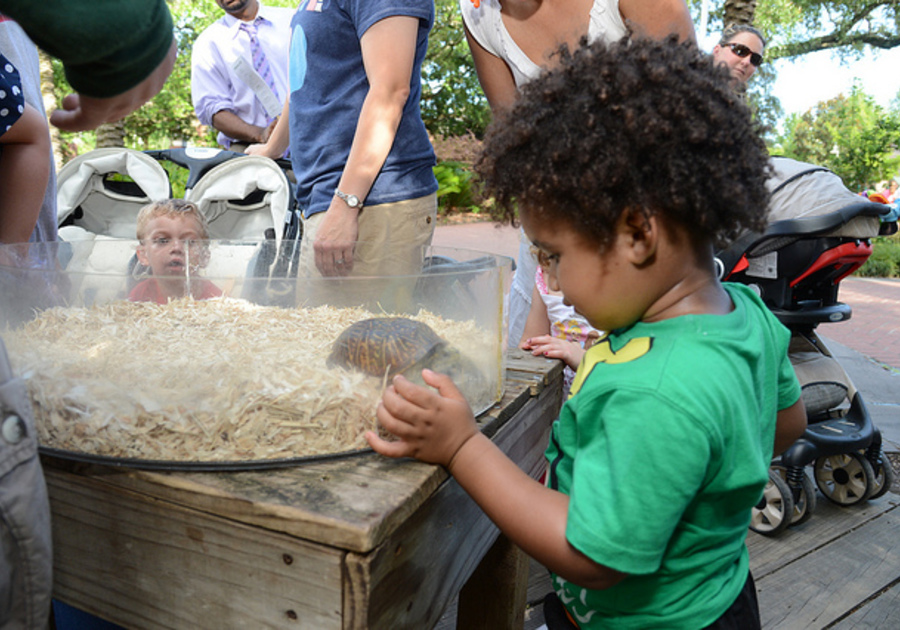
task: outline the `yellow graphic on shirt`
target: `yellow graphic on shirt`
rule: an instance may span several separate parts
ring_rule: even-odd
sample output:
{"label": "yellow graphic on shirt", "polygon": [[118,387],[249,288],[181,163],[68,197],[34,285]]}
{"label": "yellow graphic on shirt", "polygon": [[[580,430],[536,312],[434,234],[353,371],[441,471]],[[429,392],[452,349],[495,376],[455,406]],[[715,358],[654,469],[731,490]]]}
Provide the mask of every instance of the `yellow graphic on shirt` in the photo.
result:
{"label": "yellow graphic on shirt", "polygon": [[578,369],[570,390],[570,397],[575,395],[579,390],[583,381],[596,365],[600,363],[613,364],[621,364],[636,360],[648,353],[652,345],[652,337],[641,337],[632,339],[616,352],[612,349],[607,335],[600,339],[586,352]]}

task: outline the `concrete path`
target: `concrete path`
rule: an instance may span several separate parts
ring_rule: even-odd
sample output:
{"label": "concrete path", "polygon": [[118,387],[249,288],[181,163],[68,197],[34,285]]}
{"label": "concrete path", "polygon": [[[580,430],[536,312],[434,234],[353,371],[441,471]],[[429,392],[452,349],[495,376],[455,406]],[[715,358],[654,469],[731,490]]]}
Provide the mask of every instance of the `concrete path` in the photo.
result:
{"label": "concrete path", "polygon": [[[900,279],[873,279],[850,277],[841,282],[840,299],[851,306],[853,314],[850,320],[837,324],[823,324],[817,330],[860,392],[876,425],[881,431],[886,443],[885,451],[900,451]],[[436,246],[474,249],[516,258],[518,251],[518,230],[508,226],[498,227],[491,222],[439,226],[436,230],[434,240]]]}

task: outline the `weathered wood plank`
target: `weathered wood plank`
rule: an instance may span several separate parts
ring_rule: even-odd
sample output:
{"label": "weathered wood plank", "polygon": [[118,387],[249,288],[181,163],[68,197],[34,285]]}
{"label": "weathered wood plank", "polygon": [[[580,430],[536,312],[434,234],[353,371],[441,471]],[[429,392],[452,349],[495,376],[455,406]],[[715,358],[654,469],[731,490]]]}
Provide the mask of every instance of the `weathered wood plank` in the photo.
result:
{"label": "weathered wood plank", "polygon": [[341,628],[341,581],[342,552],[151,499],[143,495],[109,486],[100,480],[80,477],[58,470],[45,471],[51,501],[54,554],[54,596],[129,628],[153,629],[176,628],[306,628],[313,630]]}
{"label": "weathered wood plank", "polygon": [[772,537],[763,536],[752,531],[748,532],[747,542],[750,555],[750,565],[755,579],[758,580],[781,567],[822,547],[900,504],[900,496],[889,493],[878,500],[855,506],[841,507],[827,500],[820,493],[816,510],[806,523],[790,527],[779,535]]}
{"label": "weathered wood plank", "polygon": [[[900,578],[900,508],[893,507],[841,536],[826,541],[812,552],[787,563],[780,568],[757,580],[762,624],[767,629],[789,628],[793,630],[822,628],[851,612]],[[818,519],[823,525],[825,519]]]}
{"label": "weathered wood plank", "polygon": [[896,583],[873,599],[865,603],[861,608],[837,623],[830,627],[836,630],[857,630],[861,628],[880,629],[893,629],[900,628],[900,584]]}
{"label": "weathered wood plank", "polygon": [[[542,603],[545,596],[553,590],[547,569],[532,559],[528,557],[528,582],[524,618],[524,630],[534,630],[540,627],[543,623]],[[453,630],[457,628],[457,605],[452,603],[433,630]]]}
{"label": "weathered wood plank", "polygon": [[472,628],[487,628],[499,630],[521,630],[524,624],[528,575],[528,557],[505,536],[501,533],[460,593],[456,626],[457,630],[468,630]]}
{"label": "weathered wood plank", "polygon": [[[354,457],[310,463],[293,468],[232,473],[171,473],[100,467],[72,468],[63,463],[62,467],[93,478],[101,478],[110,484],[237,521],[321,543],[363,552],[372,549],[381,538],[414,510],[446,477],[444,470],[416,462],[389,460],[370,452]],[[44,457],[45,468],[60,467],[60,462]]]}

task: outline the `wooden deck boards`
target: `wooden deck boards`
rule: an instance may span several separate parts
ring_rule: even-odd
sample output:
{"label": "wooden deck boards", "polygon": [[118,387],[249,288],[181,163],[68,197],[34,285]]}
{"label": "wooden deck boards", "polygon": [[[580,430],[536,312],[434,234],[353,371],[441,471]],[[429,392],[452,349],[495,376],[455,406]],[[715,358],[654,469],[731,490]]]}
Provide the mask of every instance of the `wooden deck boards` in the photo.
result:
{"label": "wooden deck boards", "polygon": [[[893,491],[878,499],[857,506],[843,507],[832,504],[819,493],[817,510],[806,523],[790,528],[777,537],[766,537],[750,532],[747,537],[751,566],[758,590],[762,623],[765,630],[852,630],[863,628],[874,630],[893,630],[900,627],[900,491],[895,483]],[[551,589],[545,568],[531,561],[524,630],[535,630],[544,624],[540,602]],[[435,628],[439,630],[448,630],[456,627],[455,609],[452,605]]]}

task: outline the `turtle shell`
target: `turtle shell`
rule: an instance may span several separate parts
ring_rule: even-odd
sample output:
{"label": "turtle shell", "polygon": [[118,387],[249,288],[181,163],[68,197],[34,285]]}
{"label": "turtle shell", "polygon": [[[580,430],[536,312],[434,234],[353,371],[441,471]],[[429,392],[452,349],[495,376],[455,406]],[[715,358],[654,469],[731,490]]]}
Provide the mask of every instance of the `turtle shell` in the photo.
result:
{"label": "turtle shell", "polygon": [[344,330],[334,342],[327,365],[359,370],[371,375],[381,377],[386,374],[390,377],[403,372],[433,356],[437,350],[442,348],[447,344],[429,326],[421,322],[401,317],[392,318],[375,318],[358,321]]}

